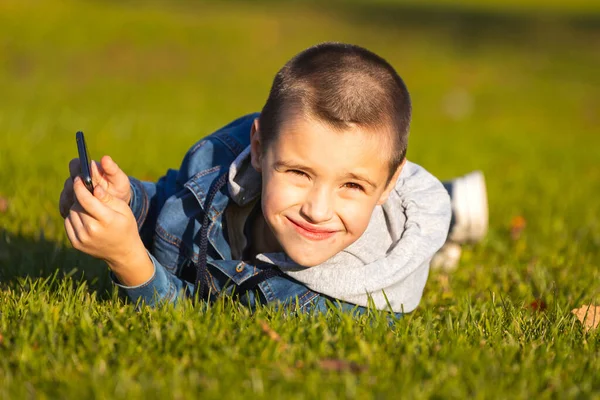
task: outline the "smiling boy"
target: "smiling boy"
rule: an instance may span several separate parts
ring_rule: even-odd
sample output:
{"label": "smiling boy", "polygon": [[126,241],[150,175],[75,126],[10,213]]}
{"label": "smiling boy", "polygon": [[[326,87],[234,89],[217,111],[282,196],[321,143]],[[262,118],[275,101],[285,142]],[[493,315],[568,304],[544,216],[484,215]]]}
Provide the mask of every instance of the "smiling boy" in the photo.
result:
{"label": "smiling boy", "polygon": [[70,163],[71,177],[65,183],[60,206],[69,239],[76,249],[107,261],[115,281],[134,301],[143,300],[150,304],[195,295],[210,300],[222,293],[237,292],[245,304],[270,303],[294,304],[303,309],[324,309],[326,300],[337,299],[342,307],[365,306],[372,300],[377,308],[408,313],[418,305],[428,274],[430,260],[448,237],[451,209],[448,193],[439,181],[420,167],[405,160],[411,111],[409,92],[395,70],[384,59],[358,46],[327,42],[307,49],[290,60],[277,74],[262,113],[244,116],[192,146],[178,170],[171,170],[155,184],[130,178],[107,156],[92,167],[96,185],[93,195],[86,190],[78,177],[77,161]]}
{"label": "smiling boy", "polygon": [[251,134],[252,165],[262,175],[262,215],[266,223],[262,223],[260,216],[255,223],[253,238],[264,238],[264,248],[257,248],[255,253],[282,251],[301,266],[315,266],[324,262],[356,241],[365,231],[375,206],[384,203],[393,185],[389,185],[390,180],[396,181],[397,173],[391,176],[387,167],[387,155],[382,160],[381,153],[387,152],[380,136],[351,123],[343,132],[332,132],[331,127],[315,119],[287,112],[292,115],[283,117],[286,122],[279,127],[281,137],[264,146],[261,141],[259,120],[255,121]]}

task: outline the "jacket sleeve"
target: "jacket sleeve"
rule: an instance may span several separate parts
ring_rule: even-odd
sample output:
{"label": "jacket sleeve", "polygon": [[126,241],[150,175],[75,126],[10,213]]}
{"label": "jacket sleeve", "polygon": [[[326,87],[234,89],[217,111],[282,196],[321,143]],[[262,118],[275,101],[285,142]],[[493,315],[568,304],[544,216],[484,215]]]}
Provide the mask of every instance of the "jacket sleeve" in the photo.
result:
{"label": "jacket sleeve", "polygon": [[179,191],[183,187],[177,180],[180,171],[169,169],[165,175],[159,179],[156,183],[143,181],[130,177],[131,193],[130,207],[136,219],[140,236],[146,247],[150,249],[154,228],[159,214],[164,204],[168,198]]}
{"label": "jacket sleeve", "polygon": [[191,296],[194,292],[194,285],[178,277],[170,272],[149,252],[148,253],[154,267],[154,272],[151,278],[146,282],[136,286],[128,286],[121,284],[113,273],[110,274],[113,283],[127,294],[127,295],[134,303],[139,304],[144,303],[149,306],[153,307],[159,304],[168,302],[175,303],[181,297]]}
{"label": "jacket sleeve", "polygon": [[159,216],[163,207],[169,198],[184,189],[184,185],[194,174],[196,169],[201,169],[205,165],[198,165],[196,158],[208,158],[212,150],[215,138],[212,136],[208,136],[197,143],[187,152],[179,169],[170,169],[156,182],[141,181],[130,176],[131,194],[130,207],[137,221],[139,233],[154,267],[154,273],[148,281],[138,286],[126,286],[120,283],[115,275],[111,273],[111,278],[114,284],[124,291],[131,300],[136,303],[142,301],[148,305],[153,306],[163,302],[176,302],[180,296],[193,295],[195,286],[179,277],[162,265],[150,252],[153,247],[154,233]]}
{"label": "jacket sleeve", "polygon": [[[145,283],[135,286],[128,286],[121,284],[113,273],[110,274],[113,283],[126,293],[131,300],[137,304],[142,302],[150,306],[155,306],[160,303],[167,302],[177,303],[178,297],[193,293],[193,285],[177,276],[165,268],[149,251],[152,247],[152,242],[157,219],[167,199],[182,189],[183,185],[180,180],[185,175],[185,170],[169,169],[166,174],[155,183],[143,181],[130,177],[131,193],[130,207],[137,221],[139,233],[154,267],[154,272],[151,278]],[[179,172],[184,170],[184,175]]]}
{"label": "jacket sleeve", "polygon": [[224,152],[228,154],[240,152],[244,148],[244,144],[232,139],[226,133],[231,130],[238,129],[248,133],[253,120],[258,114],[250,114],[234,121],[218,131],[200,140],[189,149],[178,169],[170,169],[156,183],[143,181],[130,177],[131,193],[130,207],[136,219],[140,236],[146,248],[154,266],[154,274],[148,281],[140,285],[131,287],[122,285],[112,273],[111,278],[116,285],[125,291],[134,302],[143,301],[149,305],[155,305],[160,302],[176,302],[179,296],[194,294],[194,285],[182,279],[163,266],[148,250],[153,248],[154,233],[161,211],[168,199],[185,189],[184,185],[197,174],[212,168],[225,168],[229,166],[229,157],[223,157]]}

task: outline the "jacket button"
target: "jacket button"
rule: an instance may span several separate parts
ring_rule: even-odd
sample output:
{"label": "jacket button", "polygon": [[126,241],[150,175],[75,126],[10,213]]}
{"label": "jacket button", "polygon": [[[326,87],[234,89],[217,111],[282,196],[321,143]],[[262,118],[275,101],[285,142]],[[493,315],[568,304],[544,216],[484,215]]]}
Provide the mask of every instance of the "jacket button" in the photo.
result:
{"label": "jacket button", "polygon": [[235,267],[236,272],[241,273],[244,269],[244,262],[240,262],[236,267],[236,269]]}

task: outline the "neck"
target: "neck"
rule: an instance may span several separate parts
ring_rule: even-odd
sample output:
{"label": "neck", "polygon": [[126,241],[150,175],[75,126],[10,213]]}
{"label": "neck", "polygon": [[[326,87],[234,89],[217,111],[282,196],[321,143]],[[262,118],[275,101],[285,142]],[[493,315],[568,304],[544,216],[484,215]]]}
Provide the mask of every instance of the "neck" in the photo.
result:
{"label": "neck", "polygon": [[253,259],[257,254],[264,253],[271,253],[284,251],[276,239],[273,233],[269,227],[263,215],[262,210],[255,215],[254,221],[251,221],[252,225],[251,255]]}

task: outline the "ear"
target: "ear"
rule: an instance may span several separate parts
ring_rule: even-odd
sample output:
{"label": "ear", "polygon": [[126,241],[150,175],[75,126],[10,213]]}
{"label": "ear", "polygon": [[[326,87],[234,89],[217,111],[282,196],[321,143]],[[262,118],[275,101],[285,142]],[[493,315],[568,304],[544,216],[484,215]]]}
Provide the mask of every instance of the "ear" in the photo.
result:
{"label": "ear", "polygon": [[256,118],[253,123],[250,134],[251,138],[250,144],[251,148],[251,163],[255,170],[261,173],[261,163],[263,154],[262,153],[262,145],[260,137],[259,124],[259,120],[260,119]]}
{"label": "ear", "polygon": [[391,178],[385,189],[380,196],[379,201],[378,199],[377,205],[381,205],[386,202],[391,192],[395,187],[400,174],[406,162],[406,157],[400,165],[399,165],[394,174]]}

